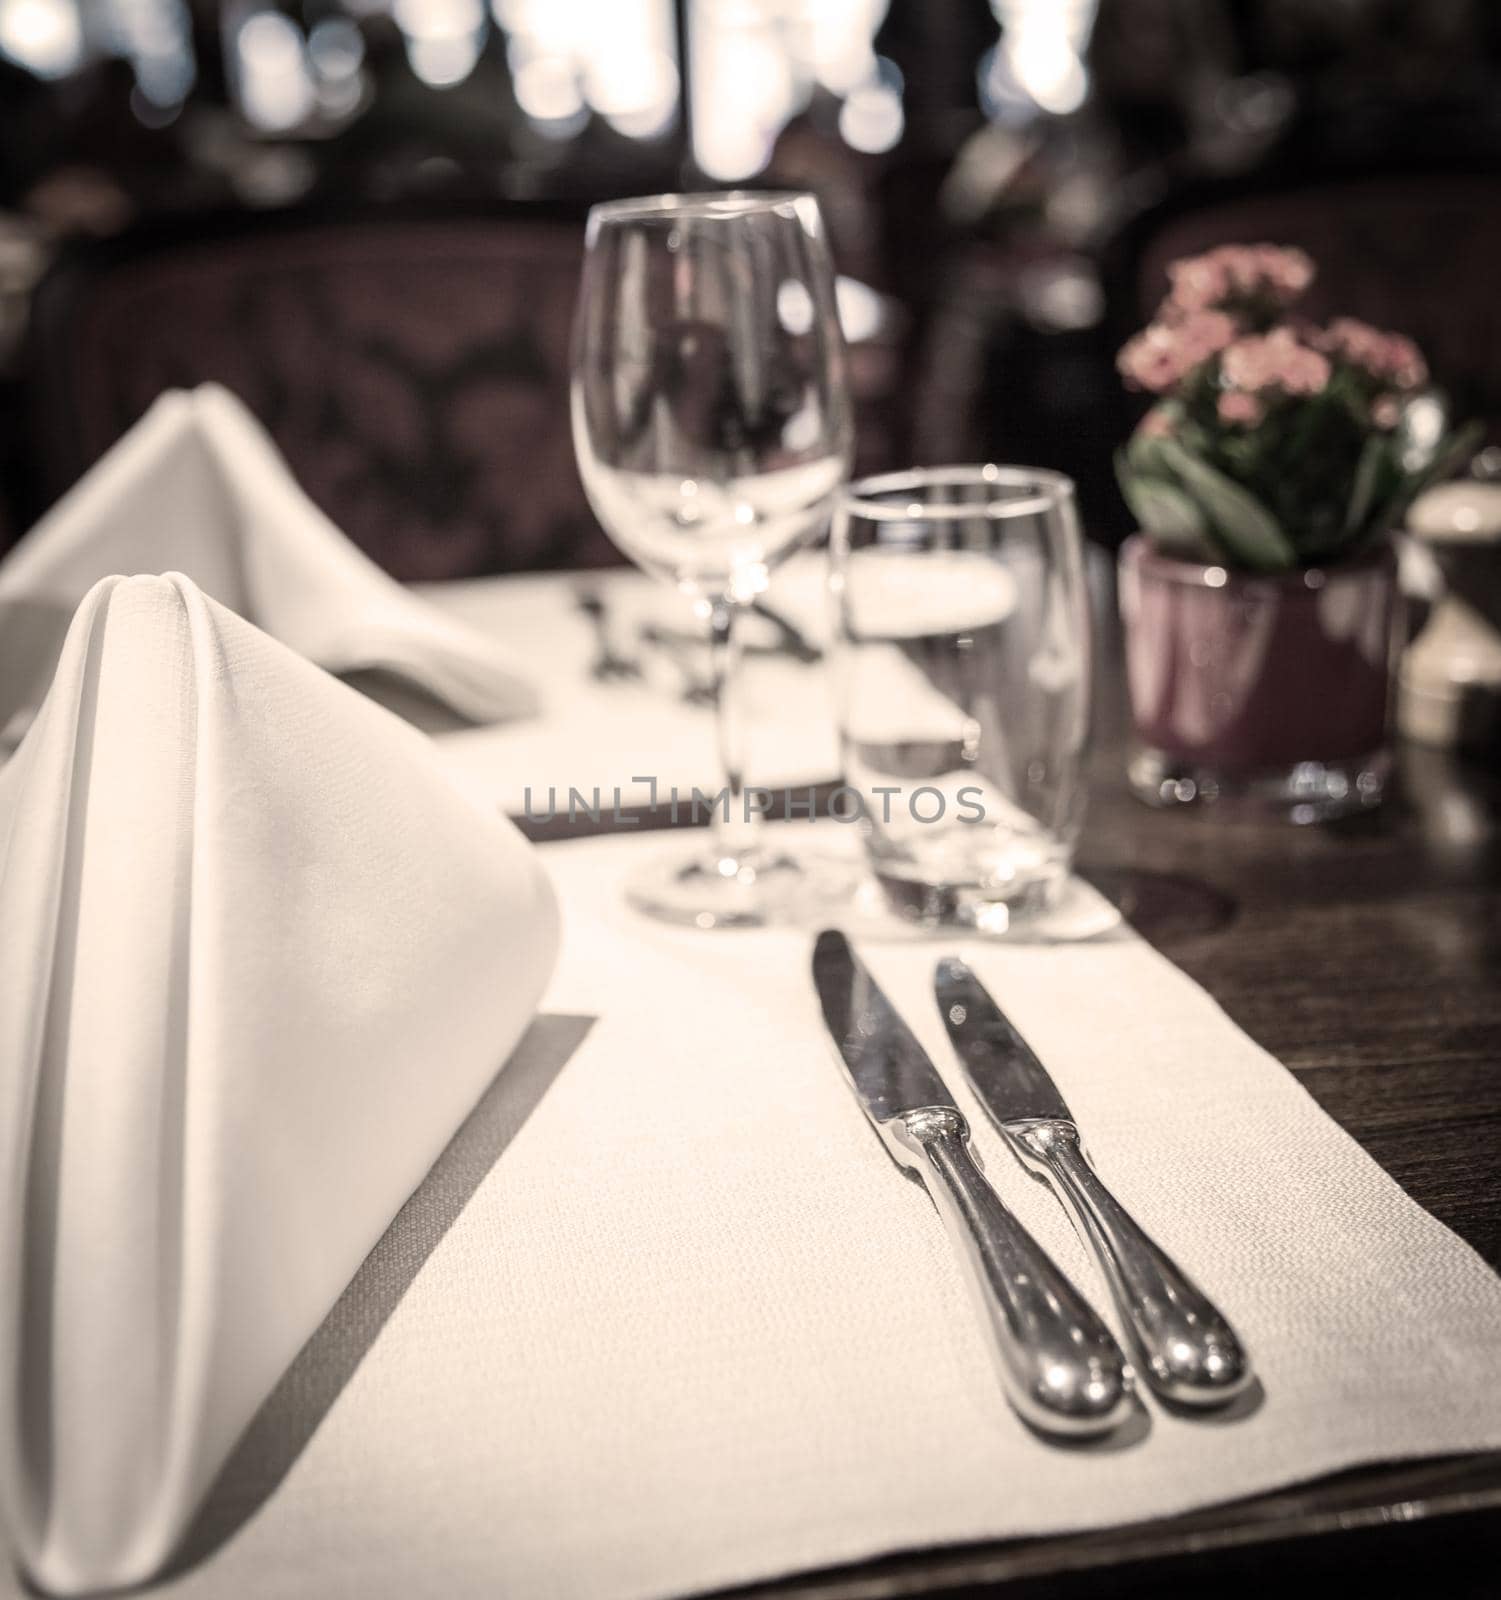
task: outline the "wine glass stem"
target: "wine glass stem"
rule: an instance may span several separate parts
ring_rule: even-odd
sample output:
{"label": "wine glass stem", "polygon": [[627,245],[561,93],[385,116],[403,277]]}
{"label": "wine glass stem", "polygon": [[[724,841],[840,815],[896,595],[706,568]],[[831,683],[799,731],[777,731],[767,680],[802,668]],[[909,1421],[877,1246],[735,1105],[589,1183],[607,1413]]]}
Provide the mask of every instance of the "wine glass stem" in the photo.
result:
{"label": "wine glass stem", "polygon": [[722,875],[733,876],[739,864],[748,864],[756,849],[761,821],[759,811],[746,806],[745,780],[747,720],[742,702],[742,655],[739,626],[745,607],[727,596],[711,603],[710,614],[718,745],[725,786],[713,809],[714,858]]}

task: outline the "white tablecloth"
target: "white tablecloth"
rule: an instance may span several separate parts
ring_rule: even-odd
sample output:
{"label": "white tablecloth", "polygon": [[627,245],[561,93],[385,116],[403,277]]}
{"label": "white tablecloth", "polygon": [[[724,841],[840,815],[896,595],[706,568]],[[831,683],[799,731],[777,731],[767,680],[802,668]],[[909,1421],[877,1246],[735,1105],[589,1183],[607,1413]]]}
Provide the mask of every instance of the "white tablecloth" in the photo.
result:
{"label": "white tablecloth", "polygon": [[[1182,1422],[1151,1407],[1148,1434],[1119,1451],[1058,1450],[1031,1436],[1008,1410],[933,1207],[888,1161],[831,1061],[808,976],[806,934],[697,934],[656,928],[623,909],[619,879],[662,841],[630,836],[545,847],[565,910],[563,962],[534,1029],[258,1421],[205,1518],[213,1550],[170,1587],[175,1599],[621,1600],[677,1595],[914,1546],[1053,1531],[1159,1516],[1380,1458],[1501,1446],[1501,1283],[1463,1243],[1418,1207],[1195,985],[1128,931],[1067,947],[986,946],[965,952],[1058,1077],[1113,1188],[1231,1313],[1266,1384],[1262,1408],[1234,1422]],[[1050,1194],[1024,1174],[976,1114],[977,1145],[1003,1197],[1102,1307],[1099,1280]],[[870,947],[871,963],[966,1103],[930,993],[933,945]]]}
{"label": "white tablecloth", "polygon": [[[630,568],[601,573],[528,576],[427,586],[424,596],[485,632],[526,668],[543,700],[542,716],[488,727],[440,729],[433,735],[441,758],[451,771],[490,793],[507,814],[545,813],[550,789],[563,810],[572,786],[588,799],[597,789],[607,811],[619,789],[621,807],[649,803],[653,778],[664,801],[675,785],[686,803],[695,784],[708,793],[722,782],[712,709],[683,703],[680,670],[670,652],[641,646],[636,635],[644,620],[692,630],[692,612],[668,590]],[[840,771],[831,674],[826,663],[802,665],[790,657],[749,654],[744,661],[751,783],[777,788],[829,781]],[[642,682],[596,682],[588,671],[597,649],[593,628],[576,603],[580,591],[601,592],[607,599],[619,651],[641,658],[648,677]],[[771,597],[811,630],[821,619],[822,555],[797,557],[773,582]],[[690,670],[706,671],[705,660],[685,663]]]}

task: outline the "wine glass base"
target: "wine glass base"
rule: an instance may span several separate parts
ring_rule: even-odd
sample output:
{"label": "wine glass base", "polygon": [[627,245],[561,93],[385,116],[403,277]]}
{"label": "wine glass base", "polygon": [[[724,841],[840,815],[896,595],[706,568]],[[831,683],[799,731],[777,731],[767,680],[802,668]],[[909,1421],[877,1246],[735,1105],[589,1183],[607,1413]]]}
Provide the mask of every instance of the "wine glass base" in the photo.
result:
{"label": "wine glass base", "polygon": [[626,900],[637,911],[663,922],[705,930],[812,925],[837,915],[850,904],[861,882],[861,863],[851,858],[819,853],[791,854],[771,844],[735,857],[718,857],[705,842],[658,857],[626,883]]}
{"label": "wine glass base", "polygon": [[933,940],[952,947],[956,941],[1034,945],[1070,944],[1119,937],[1124,919],[1113,905],[1082,881],[1066,876],[1044,889],[1004,900],[940,887],[915,900],[909,883],[894,895],[891,882],[874,873],[862,883],[844,925],[851,934],[873,940],[906,942]]}

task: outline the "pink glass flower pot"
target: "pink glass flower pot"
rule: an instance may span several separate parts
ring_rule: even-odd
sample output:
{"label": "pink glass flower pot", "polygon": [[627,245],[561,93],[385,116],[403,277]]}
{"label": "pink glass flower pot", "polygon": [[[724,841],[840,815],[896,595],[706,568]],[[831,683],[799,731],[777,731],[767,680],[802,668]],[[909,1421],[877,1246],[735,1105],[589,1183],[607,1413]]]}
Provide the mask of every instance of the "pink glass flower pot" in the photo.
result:
{"label": "pink glass flower pot", "polygon": [[1151,805],[1214,804],[1279,811],[1302,823],[1324,819],[1379,804],[1390,766],[1387,728],[1400,605],[1394,555],[1387,544],[1349,563],[1265,576],[1163,556],[1140,534],[1127,541],[1120,556],[1120,603],[1125,635],[1127,678],[1136,739],[1128,770],[1132,788]]}

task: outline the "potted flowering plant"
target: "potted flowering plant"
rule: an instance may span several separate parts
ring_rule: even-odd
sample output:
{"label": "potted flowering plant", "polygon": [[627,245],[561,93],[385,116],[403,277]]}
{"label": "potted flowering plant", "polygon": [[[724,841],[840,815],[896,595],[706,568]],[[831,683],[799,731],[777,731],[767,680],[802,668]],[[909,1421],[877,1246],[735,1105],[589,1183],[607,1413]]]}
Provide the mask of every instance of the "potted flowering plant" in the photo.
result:
{"label": "potted flowering plant", "polygon": [[1157,805],[1247,799],[1286,809],[1297,820],[1314,820],[1378,802],[1384,785],[1390,672],[1398,613],[1395,562],[1388,539],[1414,497],[1474,447],[1474,434],[1451,430],[1413,342],[1345,317],[1321,326],[1295,317],[1292,307],[1314,279],[1313,263],[1301,250],[1231,245],[1172,264],[1168,294],[1152,323],[1121,350],[1117,364],[1128,385],[1158,397],[1117,457],[1117,477],[1142,530],[1121,551],[1121,593],[1130,695],[1138,739],[1130,776],[1139,795]]}

